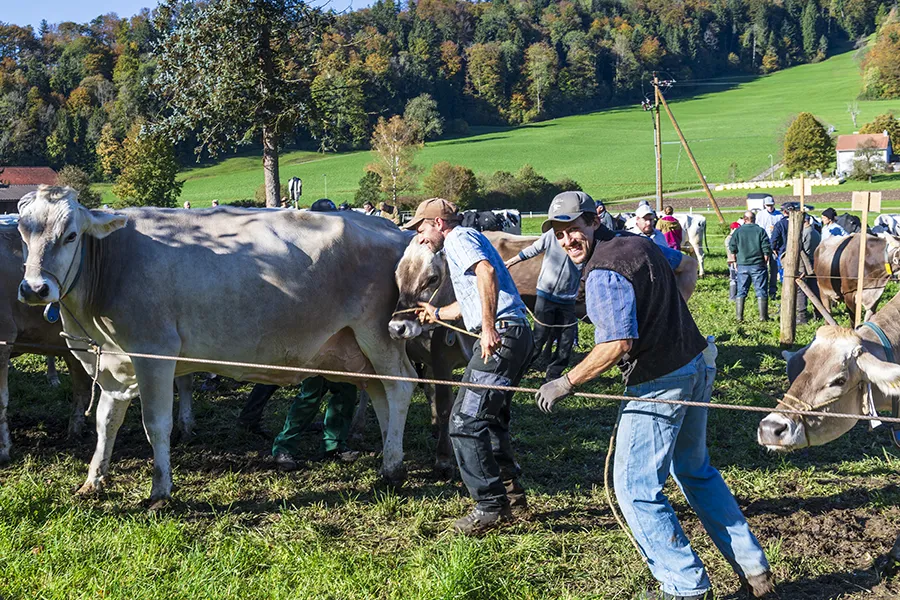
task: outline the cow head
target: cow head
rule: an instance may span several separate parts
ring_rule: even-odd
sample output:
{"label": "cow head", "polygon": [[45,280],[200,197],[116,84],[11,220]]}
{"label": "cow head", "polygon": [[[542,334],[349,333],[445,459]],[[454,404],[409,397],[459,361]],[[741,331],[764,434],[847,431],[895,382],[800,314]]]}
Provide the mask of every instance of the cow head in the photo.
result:
{"label": "cow head", "polygon": [[421,335],[425,329],[432,326],[422,324],[418,319],[417,313],[411,310],[419,307],[419,302],[429,302],[437,307],[453,301],[446,296],[451,285],[448,275],[448,267],[443,252],[434,253],[427,245],[418,243],[417,239],[413,238],[404,253],[397,266],[395,277],[399,292],[397,311],[390,322],[389,327],[391,336],[396,339],[409,339]]}
{"label": "cow head", "polygon": [[[861,338],[855,331],[833,326],[823,326],[818,330],[812,343],[798,353],[787,355],[789,377],[795,376],[788,391],[778,408],[856,414],[863,418],[869,414],[866,395],[866,385],[876,386],[886,397],[900,393],[900,366],[880,360],[864,349]],[[853,428],[856,420],[802,416],[773,413],[761,420],[757,434],[759,444],[776,451],[790,451],[805,447],[827,444]]]}
{"label": "cow head", "polygon": [[885,255],[884,259],[886,264],[890,267],[889,273],[900,274],[900,238],[894,236],[888,233],[882,233],[877,234],[885,243]]}
{"label": "cow head", "polygon": [[102,238],[125,225],[127,217],[114,213],[89,210],[77,202],[77,192],[71,188],[42,185],[36,191],[27,194],[17,203],[20,215],[18,227],[24,244],[25,275],[19,286],[19,301],[33,305],[43,305],[59,301],[73,283],[81,265],[84,236]]}

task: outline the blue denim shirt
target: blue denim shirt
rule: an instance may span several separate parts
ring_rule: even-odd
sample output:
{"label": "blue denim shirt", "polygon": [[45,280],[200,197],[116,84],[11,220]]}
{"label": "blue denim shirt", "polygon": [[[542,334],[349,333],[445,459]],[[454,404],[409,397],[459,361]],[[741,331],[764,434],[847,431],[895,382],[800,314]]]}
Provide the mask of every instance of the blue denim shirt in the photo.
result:
{"label": "blue denim shirt", "polygon": [[487,260],[495,270],[499,289],[496,319],[526,319],[525,307],[509,272],[500,256],[484,235],[474,229],[458,226],[446,235],[444,246],[456,299],[459,303],[466,328],[471,331],[477,330],[482,324],[481,300],[479,294],[474,266],[483,260]]}

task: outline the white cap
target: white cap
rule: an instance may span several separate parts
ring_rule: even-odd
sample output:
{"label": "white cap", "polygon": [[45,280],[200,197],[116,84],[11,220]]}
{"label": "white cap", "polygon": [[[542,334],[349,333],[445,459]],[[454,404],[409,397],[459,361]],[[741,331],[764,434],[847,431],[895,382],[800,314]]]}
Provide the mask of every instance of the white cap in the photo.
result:
{"label": "white cap", "polygon": [[767,206],[770,205],[774,206],[775,202],[772,196],[766,196],[764,199],[763,204]]}
{"label": "white cap", "polygon": [[635,214],[637,218],[642,218],[648,215],[656,215],[652,208],[648,205],[641,204],[637,209]]}

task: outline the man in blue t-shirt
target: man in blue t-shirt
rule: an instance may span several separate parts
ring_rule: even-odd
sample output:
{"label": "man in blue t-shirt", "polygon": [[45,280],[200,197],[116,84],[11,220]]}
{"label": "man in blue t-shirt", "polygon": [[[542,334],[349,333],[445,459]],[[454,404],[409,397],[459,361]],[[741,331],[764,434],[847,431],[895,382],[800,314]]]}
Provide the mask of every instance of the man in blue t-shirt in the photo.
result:
{"label": "man in blue t-shirt", "polygon": [[[462,381],[504,387],[517,386],[526,369],[533,350],[532,334],[527,322],[525,307],[503,260],[484,235],[473,229],[459,226],[460,216],[455,205],[443,199],[433,198],[420,203],[412,220],[403,227],[417,232],[418,243],[425,244],[434,252],[444,250],[456,299],[453,304],[438,307],[422,302],[423,318],[433,322],[463,319],[466,329],[477,336],[472,357]],[[509,430],[512,391],[461,387],[451,411],[449,431],[462,478],[476,504],[475,510],[453,523],[455,531],[466,534],[478,534],[511,519],[512,511],[527,508],[524,490],[517,480],[520,470],[512,451]]]}

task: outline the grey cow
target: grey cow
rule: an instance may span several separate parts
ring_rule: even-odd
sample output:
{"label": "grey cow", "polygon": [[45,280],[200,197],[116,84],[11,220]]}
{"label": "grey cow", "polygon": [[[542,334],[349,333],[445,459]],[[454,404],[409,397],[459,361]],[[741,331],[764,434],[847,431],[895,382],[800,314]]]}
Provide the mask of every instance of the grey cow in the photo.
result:
{"label": "grey cow", "polygon": [[[350,212],[336,214],[227,208],[204,210],[129,209],[118,212],[90,211],[78,203],[74,189],[42,186],[19,201],[19,229],[27,249],[25,275],[19,289],[20,299],[33,305],[64,301],[75,318],[63,312],[63,328],[73,336],[89,336],[111,350],[412,377],[416,376],[401,342],[390,338],[387,325],[397,300],[393,269],[406,246],[406,237],[389,222]],[[171,496],[170,435],[172,426],[173,376],[208,370],[237,380],[294,386],[308,375],[290,371],[104,355],[98,379],[102,390],[97,410],[98,443],[81,494],[100,491],[107,477],[114,439],[130,401],[140,393],[144,427],[154,452],[154,473],[150,500],[155,504]],[[380,423],[384,445],[383,474],[392,481],[404,478],[402,438],[413,385],[407,382],[369,380],[367,388]],[[94,372],[91,356],[79,356],[88,372]]]}

